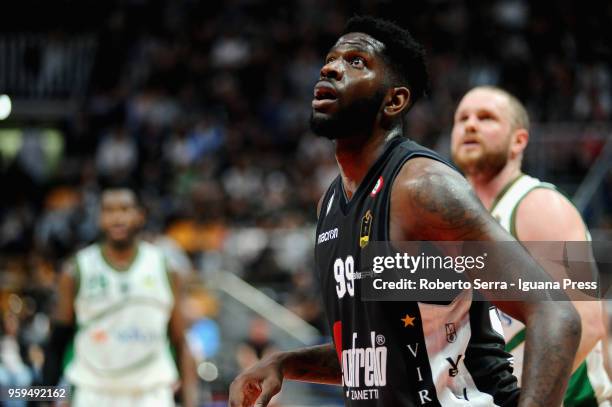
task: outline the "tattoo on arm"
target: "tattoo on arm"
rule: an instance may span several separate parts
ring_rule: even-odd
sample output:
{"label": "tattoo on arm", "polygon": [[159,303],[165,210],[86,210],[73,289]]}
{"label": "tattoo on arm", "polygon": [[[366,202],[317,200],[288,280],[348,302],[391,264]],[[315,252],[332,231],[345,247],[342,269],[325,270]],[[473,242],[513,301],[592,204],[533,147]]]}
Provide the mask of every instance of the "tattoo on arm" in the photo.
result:
{"label": "tattoo on arm", "polygon": [[285,378],[295,380],[331,384],[341,384],[341,370],[336,351],[332,343],[299,350],[293,352],[289,352],[283,363],[283,374]]}
{"label": "tattoo on arm", "polygon": [[[524,406],[541,406],[560,405],[562,401],[567,379],[571,373],[575,352],[569,351],[576,348],[580,339],[581,329],[577,315],[572,313],[571,309],[561,313],[558,309],[562,303],[547,302],[538,306],[529,320],[526,327],[527,336],[525,344],[525,356],[522,380],[524,384],[519,405]],[[567,306],[568,302],[562,306]],[[528,385],[535,383],[538,385]]]}
{"label": "tattoo on arm", "polygon": [[[502,229],[481,204],[465,180],[450,171],[431,167],[407,178],[405,185],[408,192],[402,209],[411,212],[404,217],[407,227],[403,234],[414,240],[453,240],[495,242],[512,240],[511,236]],[[532,303],[517,302],[515,308],[526,324],[525,360],[522,381],[523,385],[520,406],[542,406],[561,405],[580,337],[581,326],[579,317],[570,302],[536,301]],[[519,244],[507,247],[503,246],[490,251],[487,264],[495,273],[494,277],[502,281],[517,281],[517,278],[530,276],[540,281],[549,281],[550,277]]]}
{"label": "tattoo on arm", "polygon": [[484,240],[487,227],[488,215],[466,182],[457,175],[451,176],[434,173],[429,173],[413,181],[414,185],[410,189],[410,194],[412,210],[420,216],[412,216],[429,224],[429,232],[433,235],[425,237],[431,240]]}

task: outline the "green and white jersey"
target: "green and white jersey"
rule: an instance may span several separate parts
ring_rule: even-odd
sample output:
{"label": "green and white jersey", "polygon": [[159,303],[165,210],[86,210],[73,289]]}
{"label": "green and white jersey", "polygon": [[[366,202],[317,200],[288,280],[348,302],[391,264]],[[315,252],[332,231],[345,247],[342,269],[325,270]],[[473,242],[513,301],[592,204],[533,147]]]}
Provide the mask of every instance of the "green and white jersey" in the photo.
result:
{"label": "green and white jersey", "polygon": [[[612,384],[605,370],[603,362],[603,343],[599,341],[570,379],[564,400],[564,406],[594,406],[607,407],[612,406]],[[492,216],[509,232],[517,239],[515,216],[520,202],[526,197],[528,193],[537,188],[545,188],[557,191],[553,184],[542,182],[536,178],[523,174],[503,189],[498,196],[493,205],[491,211]],[[522,323],[503,313],[500,313],[507,345],[506,350],[513,354],[514,373],[517,377],[520,385],[523,366],[524,343],[525,337],[525,327]],[[587,230],[587,237],[590,241],[590,236]]]}
{"label": "green and white jersey", "polygon": [[159,249],[147,242],[140,242],[133,263],[126,270],[117,270],[106,260],[99,245],[92,245],[78,252],[75,259],[78,272],[78,292],[75,299],[75,312],[78,328],[74,342],[74,356],[66,369],[66,375],[70,383],[79,387],[121,392],[138,392],[155,387],[172,385],[178,378],[176,367],[169,349],[167,333],[174,300],[163,255]]}

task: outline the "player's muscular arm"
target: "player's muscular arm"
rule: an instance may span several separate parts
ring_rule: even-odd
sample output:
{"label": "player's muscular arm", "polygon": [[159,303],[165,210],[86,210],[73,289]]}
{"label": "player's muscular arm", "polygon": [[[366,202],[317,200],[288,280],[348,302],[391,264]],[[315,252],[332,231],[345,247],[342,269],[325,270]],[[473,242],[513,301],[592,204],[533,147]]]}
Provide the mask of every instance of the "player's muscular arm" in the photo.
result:
{"label": "player's muscular arm", "polygon": [[63,267],[59,277],[57,292],[57,300],[53,316],[55,322],[67,325],[74,325],[74,301],[77,293],[77,289],[79,282],[77,269],[75,261],[68,261]]}
{"label": "player's muscular arm", "polygon": [[197,371],[195,361],[187,343],[185,336],[186,329],[180,303],[180,299],[184,296],[182,280],[179,273],[175,271],[169,271],[172,284],[172,289],[175,302],[169,323],[169,328],[170,338],[176,350],[181,383],[182,402],[185,407],[193,407],[197,405]]}
{"label": "player's muscular arm", "polygon": [[294,351],[288,352],[283,356],[282,368],[284,377],[290,379],[295,380],[337,385],[341,384],[341,370],[337,354],[333,344],[327,344]]}
{"label": "player's muscular arm", "polygon": [[74,302],[78,285],[78,275],[75,262],[71,261],[65,264],[59,276],[55,308],[53,314],[51,330],[48,341],[45,347],[45,362],[43,368],[43,384],[48,385],[56,385],[58,382],[62,373],[62,362],[64,353],[74,334]]}
{"label": "player's muscular arm", "polygon": [[230,387],[229,403],[230,407],[267,406],[271,398],[280,391],[283,379],[287,379],[326,384],[341,384],[341,371],[336,352],[332,344],[328,344],[292,351],[276,353],[262,360],[238,376],[232,383]]}
{"label": "player's muscular arm", "polygon": [[427,158],[416,158],[407,162],[398,175],[393,187],[391,209],[391,226],[400,225],[391,229],[392,240],[469,241],[481,241],[514,240],[511,236],[502,229],[488,213],[474,194],[468,183],[460,174],[443,164]]}
{"label": "player's muscular arm", "polygon": [[[401,226],[392,231],[392,240],[428,240],[433,241],[450,240],[505,241],[513,240],[489,214],[480,203],[463,177],[443,164],[427,159],[417,158],[408,162],[401,171],[394,185],[392,196],[391,221]],[[499,303],[500,308],[525,323],[527,328],[525,360],[523,375],[523,386],[519,406],[543,406],[561,405],[563,397],[580,337],[581,328],[579,316],[570,302],[541,301],[528,303],[516,302]],[[487,265],[495,270],[502,279],[514,280],[518,277],[536,274],[545,279],[546,274],[531,257],[518,244],[508,250],[497,250],[495,254],[488,257]]]}
{"label": "player's muscular arm", "polygon": [[[548,188],[538,188],[528,193],[518,206],[516,214],[516,233],[520,241],[555,241],[566,242],[585,241],[587,237],[587,231],[583,221],[577,209],[559,192]],[[580,292],[572,292],[572,299],[579,299],[572,302],[580,315],[582,323],[582,331],[580,343],[574,363],[573,370],[579,367],[588,354],[599,341],[605,338],[604,311],[601,301],[587,301],[580,297]],[[553,265],[548,265],[546,269],[560,279],[567,276],[566,271],[562,265],[555,269]],[[561,243],[558,247],[560,257],[564,247]],[[543,212],[542,208],[547,208]]]}

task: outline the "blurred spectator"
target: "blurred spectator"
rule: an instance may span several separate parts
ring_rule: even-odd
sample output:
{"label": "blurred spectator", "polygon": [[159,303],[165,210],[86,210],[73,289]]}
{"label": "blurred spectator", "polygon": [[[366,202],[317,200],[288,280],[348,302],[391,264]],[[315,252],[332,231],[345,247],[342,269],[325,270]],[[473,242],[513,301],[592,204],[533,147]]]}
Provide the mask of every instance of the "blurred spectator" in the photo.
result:
{"label": "blurred spectator", "polygon": [[[260,317],[254,317],[250,323],[248,336],[239,343],[236,350],[236,358],[240,370],[247,369],[266,356],[277,350],[276,346],[270,337],[268,321]],[[279,406],[279,400],[282,396],[280,392],[269,401],[269,406],[274,407]]]}
{"label": "blurred spectator", "polygon": [[324,335],[328,330],[322,308],[322,300],[318,291],[314,288],[316,285],[313,280],[313,273],[304,269],[293,274],[292,279],[292,283],[293,289],[286,303],[287,308],[289,309],[305,321],[316,328]]}
{"label": "blurred spectator", "polygon": [[97,150],[96,157],[96,166],[99,174],[115,184],[119,184],[128,180],[137,164],[138,156],[136,143],[130,138],[125,127],[117,126],[102,138]]}
{"label": "blurred spectator", "polygon": [[23,143],[19,152],[17,159],[21,167],[28,176],[35,182],[39,184],[43,183],[49,176],[47,164],[47,160],[43,146],[41,132],[36,129],[27,129],[23,134]]}
{"label": "blurred spectator", "polygon": [[228,33],[217,38],[212,45],[211,55],[211,59],[216,67],[221,68],[237,68],[246,63],[250,55],[250,50],[247,42],[234,33]]}
{"label": "blurred spectator", "polygon": [[[22,387],[29,386],[32,382],[32,372],[23,359],[25,352],[23,346],[20,342],[19,337],[19,331],[20,323],[18,317],[10,312],[4,312],[2,321],[3,329],[2,336],[0,339],[0,385],[4,387]],[[7,406],[12,407],[25,406],[27,401],[5,401]]]}
{"label": "blurred spectator", "polygon": [[204,182],[193,185],[190,204],[185,212],[185,216],[171,223],[167,230],[167,234],[175,240],[184,250],[193,255],[209,252],[219,252],[222,248],[227,228],[224,220],[223,195],[218,185],[212,182]]}
{"label": "blurred spectator", "polygon": [[215,320],[218,316],[220,304],[213,294],[209,291],[200,287],[193,286],[188,293],[181,301],[181,307],[183,310],[186,326],[188,326],[187,340],[197,362],[214,359],[217,355],[222,344],[219,326]]}
{"label": "blurred spectator", "polygon": [[595,64],[579,67],[577,80],[578,88],[574,102],[574,113],[577,119],[602,121],[607,120],[611,117],[612,109],[612,82],[609,68],[602,64]]}
{"label": "blurred spectator", "polygon": [[263,358],[276,350],[276,347],[269,335],[269,328],[268,323],[264,318],[256,317],[251,320],[247,339],[246,337],[238,346],[236,354],[236,359],[241,370],[247,369]]}
{"label": "blurred spectator", "polygon": [[31,245],[31,232],[36,221],[40,222],[40,219],[36,219],[33,209],[31,204],[21,202],[15,206],[6,209],[2,215],[0,222],[0,246],[8,251],[13,251],[25,253]]}
{"label": "blurred spectator", "polygon": [[78,230],[77,226],[80,221],[77,217],[80,200],[80,192],[73,187],[67,186],[60,186],[55,188],[47,195],[45,203],[45,208],[35,231],[36,242],[39,247],[49,254],[61,257],[67,255],[80,240],[78,234]]}

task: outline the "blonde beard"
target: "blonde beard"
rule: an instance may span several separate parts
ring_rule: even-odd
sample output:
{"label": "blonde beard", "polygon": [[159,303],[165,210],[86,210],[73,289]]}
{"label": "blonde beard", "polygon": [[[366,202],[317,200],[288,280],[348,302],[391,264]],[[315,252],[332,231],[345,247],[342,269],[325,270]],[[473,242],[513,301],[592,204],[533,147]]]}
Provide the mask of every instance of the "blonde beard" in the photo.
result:
{"label": "blonde beard", "polygon": [[490,152],[484,151],[481,155],[464,158],[460,157],[456,154],[453,154],[453,162],[467,175],[482,178],[490,179],[499,174],[508,163],[508,153],[504,151],[496,151]]}

